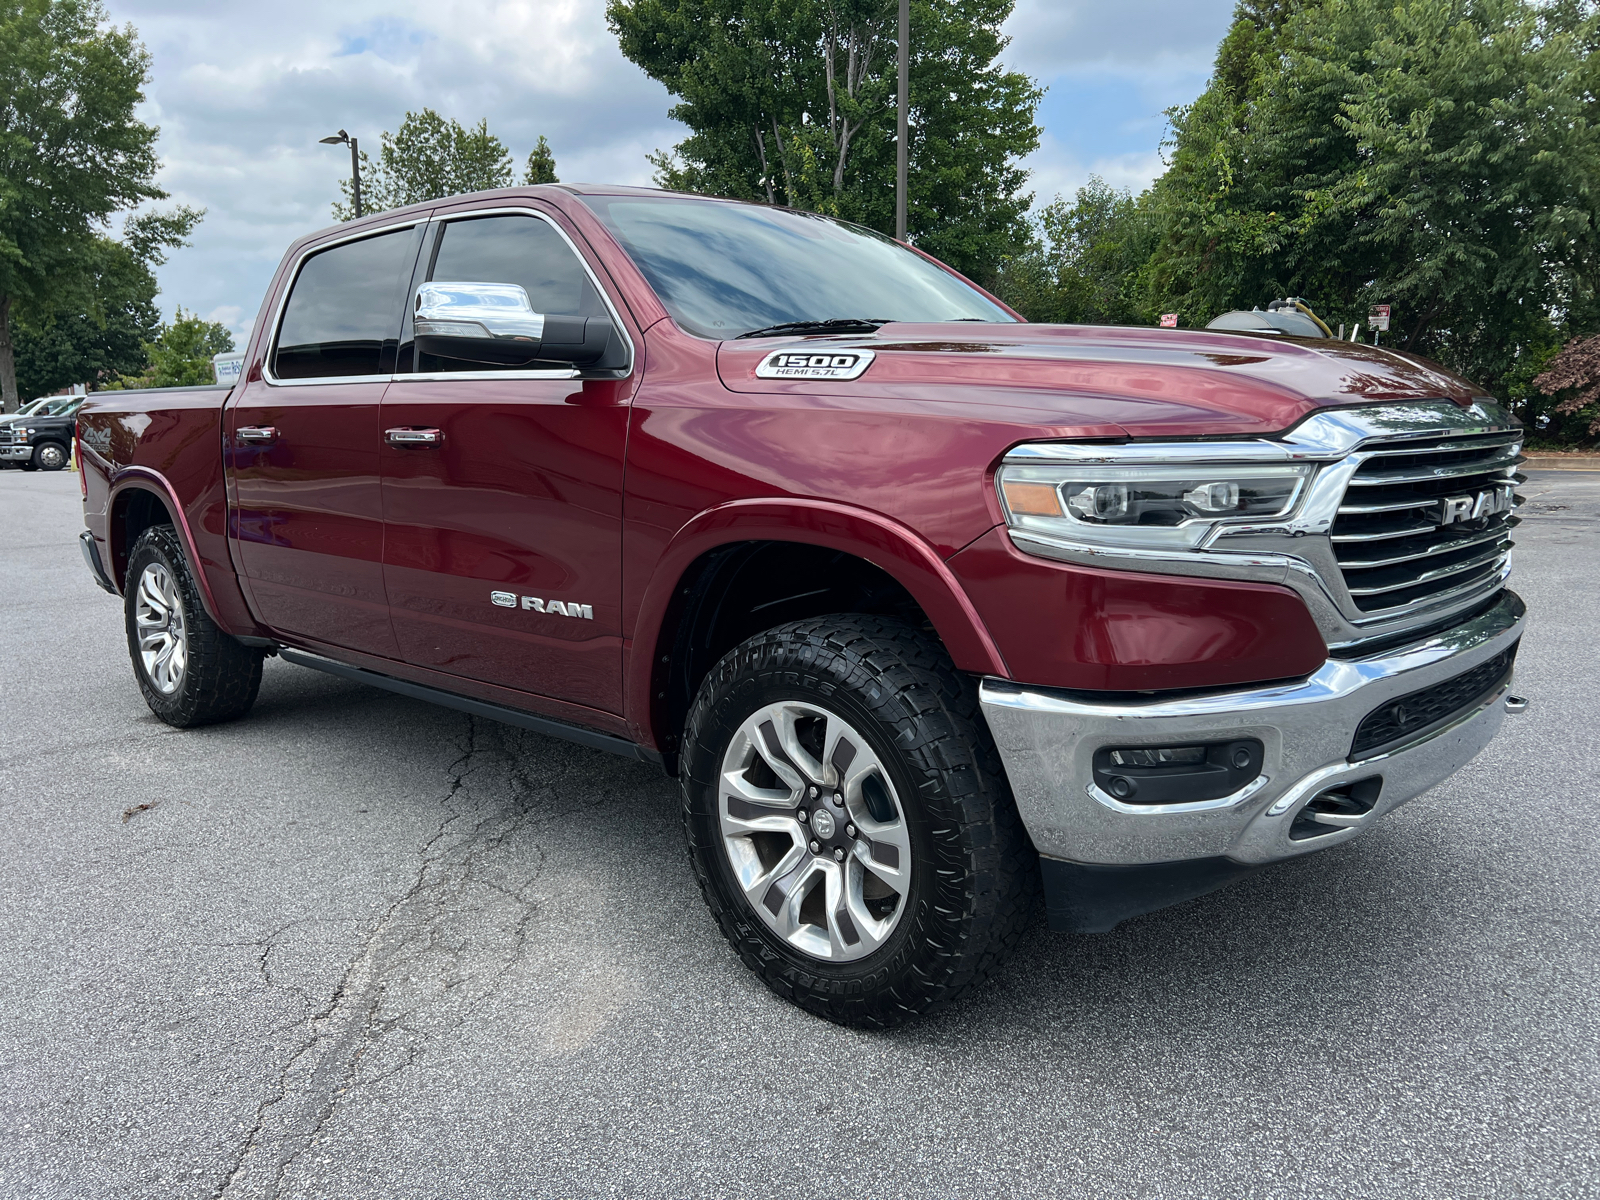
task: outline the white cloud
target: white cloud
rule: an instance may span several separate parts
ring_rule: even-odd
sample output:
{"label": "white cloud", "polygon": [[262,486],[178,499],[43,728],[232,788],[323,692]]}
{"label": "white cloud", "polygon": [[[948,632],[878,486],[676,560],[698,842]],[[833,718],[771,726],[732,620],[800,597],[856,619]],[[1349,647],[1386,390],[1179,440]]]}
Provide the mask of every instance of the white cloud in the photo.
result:
{"label": "white cloud", "polygon": [[[172,200],[208,209],[191,248],[178,251],[161,271],[162,305],[221,314],[236,334],[248,330],[282,250],[297,236],[332,223],[330,208],[350,167],[345,147],[318,145],[319,138],[344,127],[375,152],[381,131],[396,129],[406,111],[428,107],[467,123],[484,117],[521,163],[541,133],[549,138],[563,179],[647,184],[651,173],[644,154],[676,143],[687,132],[666,116],[672,97],[621,56],[604,20],[604,0],[312,0],[107,0],[113,20],[133,23],[154,57],[144,116],[161,126],[162,181]],[[1040,200],[1074,189],[1092,172],[1136,188],[1155,174],[1160,109],[1198,93],[1233,0],[1021,1],[1006,30],[1015,37],[1006,62],[1039,78],[1059,96],[1078,88],[1138,88],[1130,121],[1108,121],[1103,110],[1046,99],[1047,143],[1030,159]]]}
{"label": "white cloud", "polygon": [[1116,190],[1126,189],[1137,194],[1149,186],[1165,168],[1159,152],[1133,152],[1112,156],[1098,157],[1085,162],[1065,151],[1047,134],[1040,149],[1023,162],[1032,172],[1030,186],[1035,194],[1035,207],[1039,208],[1060,196],[1070,202],[1078,189],[1088,183],[1091,176],[1097,176]]}
{"label": "white cloud", "polygon": [[468,123],[487,117],[491,131],[508,144],[520,167],[540,133],[549,138],[563,178],[648,183],[647,151],[675,144],[685,132],[667,118],[669,95],[622,57],[604,23],[601,0],[380,0],[281,0],[269,5],[203,0],[109,0],[113,21],[134,23],[154,59],[143,117],[161,126],[162,183],[171,200],[208,209],[190,248],[178,251],[160,271],[162,310],[239,308],[234,330],[247,329],[284,247],[301,234],[333,223],[330,208],[349,169],[348,150],[317,141],[343,127],[375,153],[382,130],[396,130],[406,111],[428,107]]}

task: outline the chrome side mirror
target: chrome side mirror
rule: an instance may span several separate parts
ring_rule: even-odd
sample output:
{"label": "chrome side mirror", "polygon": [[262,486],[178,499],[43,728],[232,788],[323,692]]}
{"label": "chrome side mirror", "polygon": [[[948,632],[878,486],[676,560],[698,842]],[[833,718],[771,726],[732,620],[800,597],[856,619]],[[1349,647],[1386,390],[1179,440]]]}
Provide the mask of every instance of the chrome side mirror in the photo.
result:
{"label": "chrome side mirror", "polygon": [[430,283],[421,284],[416,294],[414,325],[418,336],[444,336],[462,338],[506,338],[537,342],[543,337],[544,316],[533,311],[526,290],[519,285],[496,283]]}
{"label": "chrome side mirror", "polygon": [[528,365],[537,360],[581,366],[616,366],[608,361],[614,347],[625,351],[610,319],[535,313],[524,287],[512,284],[481,282],[432,282],[418,286],[413,321],[417,350],[428,355],[511,367]]}

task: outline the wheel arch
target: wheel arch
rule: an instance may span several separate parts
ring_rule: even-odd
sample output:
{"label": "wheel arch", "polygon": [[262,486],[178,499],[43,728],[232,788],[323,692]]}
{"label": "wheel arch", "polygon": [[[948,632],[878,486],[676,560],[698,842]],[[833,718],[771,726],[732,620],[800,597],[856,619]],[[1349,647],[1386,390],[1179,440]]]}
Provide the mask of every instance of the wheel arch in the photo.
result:
{"label": "wheel arch", "polygon": [[219,624],[216,604],[186,517],[169,482],[157,473],[144,468],[130,468],[112,486],[107,506],[107,536],[113,582],[124,592],[129,553],[140,535],[147,529],[157,525],[170,524],[175,528],[184,552],[188,569],[195,580],[207,615]]}
{"label": "wheel arch", "polygon": [[[944,645],[958,669],[978,674],[1009,675],[1005,661],[958,581],[931,546],[906,527],[871,511],[815,500],[734,501],[699,514],[679,531],[659,560],[642,598],[629,660],[626,700],[635,739],[662,751],[671,770],[684,717],[703,676],[723,653],[752,633],[795,619],[842,611],[891,613],[922,621]],[[829,580],[843,578],[838,587],[793,588],[811,569],[827,570]]]}

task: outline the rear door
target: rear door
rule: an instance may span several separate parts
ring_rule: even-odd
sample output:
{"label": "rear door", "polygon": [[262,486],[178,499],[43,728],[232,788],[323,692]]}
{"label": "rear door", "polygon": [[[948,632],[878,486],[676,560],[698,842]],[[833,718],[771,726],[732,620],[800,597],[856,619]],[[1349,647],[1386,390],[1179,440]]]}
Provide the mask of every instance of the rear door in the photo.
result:
{"label": "rear door", "polygon": [[386,606],[382,567],[383,528],[379,479],[380,403],[394,368],[405,295],[425,224],[417,222],[312,250],[299,265],[282,308],[264,375],[237,389],[225,426],[234,503],[230,521],[245,584],[262,622],[284,635],[391,658],[400,657]]}
{"label": "rear door", "polygon": [[[384,577],[401,654],[412,664],[617,714],[621,708],[620,534],[624,450],[632,375],[624,370],[605,378],[582,378],[566,367],[515,369],[417,354],[406,326],[397,376],[383,400]],[[439,219],[431,229],[411,291],[426,281],[520,284],[538,313],[612,317],[624,329],[574,244],[552,219],[530,208]]]}

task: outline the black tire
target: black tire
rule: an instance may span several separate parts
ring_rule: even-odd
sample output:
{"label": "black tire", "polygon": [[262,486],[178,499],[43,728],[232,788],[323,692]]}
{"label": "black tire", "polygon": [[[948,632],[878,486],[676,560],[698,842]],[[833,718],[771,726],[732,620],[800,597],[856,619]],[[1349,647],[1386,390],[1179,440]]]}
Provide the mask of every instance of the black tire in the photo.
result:
{"label": "black tire", "polygon": [[[262,676],[263,652],[245,646],[218,628],[205,611],[178,535],[171,525],[149,527],[136,541],[129,555],[124,592],[125,626],[135,676],[149,708],[162,721],[180,729],[236,719],[246,714],[255,702]],[[164,691],[147,668],[142,657],[136,612],[139,604],[138,591],[146,571],[153,563],[165,569],[176,588],[187,661],[171,691]]]}
{"label": "black tire", "polygon": [[70,460],[70,449],[57,442],[43,442],[35,447],[30,462],[30,469],[49,471],[58,471],[64,469]]}
{"label": "black tire", "polygon": [[[686,721],[682,760],[683,812],[691,859],[704,896],[725,935],[746,964],[778,995],[829,1020],[856,1027],[887,1028],[929,1012],[995,972],[1035,915],[1039,861],[1019,817],[997,753],[981,715],[975,682],[957,670],[936,640],[902,622],[879,616],[839,615],[794,622],[755,636],[728,653],[706,677]],[[797,949],[767,926],[737,882],[719,827],[719,780],[725,754],[741,723],[767,705],[795,701],[836,713],[859,733],[891,776],[910,838],[912,869],[898,924],[877,949],[855,961],[827,962]]]}

